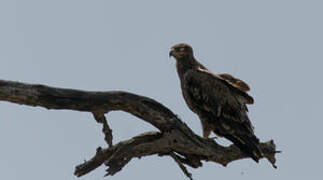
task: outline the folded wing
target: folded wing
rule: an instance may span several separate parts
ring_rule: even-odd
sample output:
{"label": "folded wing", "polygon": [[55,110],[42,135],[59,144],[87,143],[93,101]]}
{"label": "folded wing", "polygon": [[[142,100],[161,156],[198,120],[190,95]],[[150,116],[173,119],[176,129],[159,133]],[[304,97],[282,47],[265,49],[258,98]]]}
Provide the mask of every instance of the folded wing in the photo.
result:
{"label": "folded wing", "polygon": [[261,157],[261,153],[258,147],[259,142],[258,138],[254,135],[253,128],[247,114],[247,109],[246,104],[253,104],[253,98],[240,88],[229,82],[230,76],[225,75],[226,79],[219,75],[213,74],[207,70],[203,69],[199,69],[197,70],[191,70],[186,73],[184,77],[184,89],[188,96],[188,101],[195,105],[192,106],[197,108],[195,112],[203,113],[199,116],[207,117],[208,123],[212,124],[215,133],[230,140],[244,152],[257,161]]}

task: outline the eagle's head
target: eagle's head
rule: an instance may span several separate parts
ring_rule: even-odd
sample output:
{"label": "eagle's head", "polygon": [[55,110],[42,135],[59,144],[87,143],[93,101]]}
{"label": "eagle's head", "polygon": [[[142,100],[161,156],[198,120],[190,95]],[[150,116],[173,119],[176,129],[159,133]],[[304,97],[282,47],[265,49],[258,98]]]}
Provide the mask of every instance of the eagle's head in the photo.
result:
{"label": "eagle's head", "polygon": [[180,44],[177,44],[171,47],[171,50],[170,50],[169,54],[170,58],[172,55],[176,60],[180,60],[190,58],[194,57],[193,56],[193,50],[191,46],[187,44],[183,43],[178,43]]}

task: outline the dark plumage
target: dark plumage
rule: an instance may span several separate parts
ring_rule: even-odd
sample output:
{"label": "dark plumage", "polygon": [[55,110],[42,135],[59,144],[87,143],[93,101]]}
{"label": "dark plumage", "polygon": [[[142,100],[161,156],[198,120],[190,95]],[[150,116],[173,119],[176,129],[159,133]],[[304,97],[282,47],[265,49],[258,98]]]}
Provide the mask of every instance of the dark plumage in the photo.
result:
{"label": "dark plumage", "polygon": [[203,137],[208,138],[212,131],[219,136],[224,137],[233,142],[241,151],[245,153],[257,162],[262,155],[262,153],[259,148],[259,139],[255,136],[252,125],[248,117],[246,104],[253,104],[253,98],[247,94],[249,87],[246,83],[239,79],[237,79],[228,74],[214,74],[197,61],[194,57],[193,50],[189,45],[182,43],[172,47],[169,55],[175,57],[177,70],[180,79],[182,92],[185,100],[189,108],[199,116],[203,130]]}

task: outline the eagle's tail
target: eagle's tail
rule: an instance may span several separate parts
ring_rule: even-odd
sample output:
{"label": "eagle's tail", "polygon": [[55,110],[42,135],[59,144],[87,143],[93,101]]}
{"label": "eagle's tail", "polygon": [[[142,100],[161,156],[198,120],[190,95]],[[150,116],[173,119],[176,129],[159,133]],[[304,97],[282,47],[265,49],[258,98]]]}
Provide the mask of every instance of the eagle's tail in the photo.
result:
{"label": "eagle's tail", "polygon": [[233,142],[239,149],[258,163],[260,158],[264,155],[263,154],[259,148],[259,139],[254,135],[253,134],[251,135],[245,134],[247,135],[239,135],[241,136],[234,135],[230,134],[232,135],[227,135],[226,138]]}

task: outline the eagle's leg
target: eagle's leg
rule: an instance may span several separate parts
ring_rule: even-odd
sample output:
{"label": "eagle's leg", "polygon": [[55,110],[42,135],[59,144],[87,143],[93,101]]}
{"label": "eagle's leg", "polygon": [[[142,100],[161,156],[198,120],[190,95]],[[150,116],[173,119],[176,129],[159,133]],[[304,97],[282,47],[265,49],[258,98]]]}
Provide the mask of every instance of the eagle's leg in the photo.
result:
{"label": "eagle's leg", "polygon": [[200,118],[203,132],[203,136],[205,139],[209,139],[209,137],[212,131],[212,125],[207,122],[208,121],[203,118]]}
{"label": "eagle's leg", "polygon": [[[203,137],[207,139],[209,139],[209,138],[211,131],[212,130],[204,130],[203,128]],[[211,139],[212,139],[212,138],[211,137]]]}

